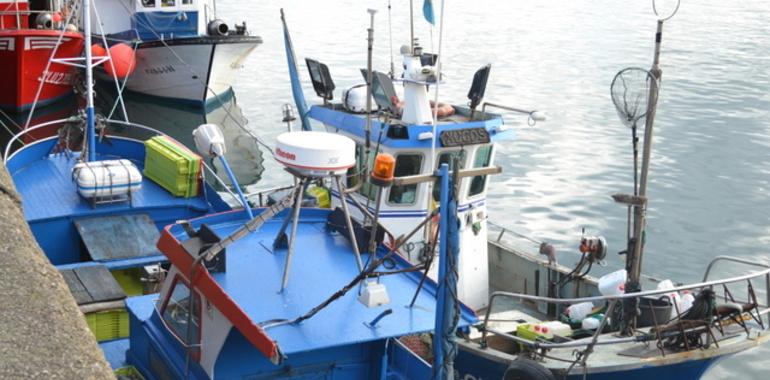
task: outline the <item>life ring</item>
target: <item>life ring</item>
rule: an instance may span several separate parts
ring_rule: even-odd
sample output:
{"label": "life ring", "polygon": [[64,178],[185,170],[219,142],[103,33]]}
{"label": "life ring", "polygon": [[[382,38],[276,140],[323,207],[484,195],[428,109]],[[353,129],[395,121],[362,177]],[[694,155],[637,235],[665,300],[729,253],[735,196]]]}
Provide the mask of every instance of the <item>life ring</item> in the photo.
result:
{"label": "life ring", "polygon": [[549,370],[540,364],[530,359],[519,359],[512,361],[506,370],[503,376],[503,380],[556,380],[555,375]]}

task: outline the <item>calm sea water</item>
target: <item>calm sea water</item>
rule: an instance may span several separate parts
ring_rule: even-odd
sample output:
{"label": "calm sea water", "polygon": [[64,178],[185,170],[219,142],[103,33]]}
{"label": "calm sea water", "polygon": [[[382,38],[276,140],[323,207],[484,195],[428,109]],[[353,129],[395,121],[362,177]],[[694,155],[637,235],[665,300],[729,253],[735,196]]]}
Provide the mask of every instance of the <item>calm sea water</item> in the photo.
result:
{"label": "calm sea water", "polygon": [[[463,103],[474,71],[486,63],[494,64],[485,100],[497,103],[543,110],[549,120],[530,128],[521,116],[505,115],[517,131],[517,139],[498,148],[498,162],[505,170],[490,185],[491,220],[557,245],[562,263],[575,262],[581,229],[606,236],[612,249],[605,270],[621,268],[623,259],[614,254],[624,245],[626,211],[610,199],[609,194],[632,189],[632,156],[630,130],[620,124],[609,95],[610,82],[618,71],[628,66],[651,67],[656,20],[649,1],[447,1],[443,48],[446,83],[439,91],[443,100]],[[770,114],[770,6],[763,0],[734,2],[711,0],[684,3],[676,16],[665,24],[661,59],[663,79],[655,130],[649,192],[650,199],[647,252],[643,268],[647,273],[680,281],[698,281],[710,259],[723,253],[765,262],[770,261]],[[297,55],[327,62],[339,89],[361,82],[358,69],[366,66],[367,7],[379,10],[375,18],[375,68],[388,71],[390,59],[389,20],[386,1],[285,1],[253,2],[222,0],[217,4],[220,15],[230,20],[246,19],[253,31],[265,40],[249,59],[235,90],[250,127],[269,143],[282,131],[280,105],[291,101],[278,8],[285,8]],[[708,379],[733,377],[757,378],[770,367],[768,347],[728,359],[708,373]],[[409,42],[408,1],[393,0],[391,14],[393,48]],[[438,32],[418,17],[416,34],[429,52],[438,50]],[[267,158],[260,187],[284,183],[286,176]],[[315,101],[304,68],[300,65],[309,101]],[[747,269],[737,268],[721,274],[739,274]],[[418,16],[422,1],[415,1]]]}

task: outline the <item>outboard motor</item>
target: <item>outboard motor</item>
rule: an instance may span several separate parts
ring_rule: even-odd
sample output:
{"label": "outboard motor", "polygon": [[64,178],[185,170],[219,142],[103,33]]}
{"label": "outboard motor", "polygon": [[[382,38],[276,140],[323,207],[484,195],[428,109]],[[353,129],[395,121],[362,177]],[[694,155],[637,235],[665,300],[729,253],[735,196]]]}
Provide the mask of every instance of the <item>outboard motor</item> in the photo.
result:
{"label": "outboard motor", "polygon": [[212,36],[227,36],[229,31],[229,27],[223,20],[219,19],[215,19],[208,24],[208,34]]}
{"label": "outboard motor", "polygon": [[37,29],[53,29],[53,17],[51,13],[45,12],[47,13],[41,13],[37,15],[35,19],[34,24]]}

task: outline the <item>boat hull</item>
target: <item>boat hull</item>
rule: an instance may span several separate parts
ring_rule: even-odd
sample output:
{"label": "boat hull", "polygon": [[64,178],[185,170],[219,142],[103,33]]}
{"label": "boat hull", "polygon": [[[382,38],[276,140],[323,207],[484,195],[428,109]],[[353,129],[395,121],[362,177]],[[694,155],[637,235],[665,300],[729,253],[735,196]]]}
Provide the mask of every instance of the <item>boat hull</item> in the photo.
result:
{"label": "boat hull", "polygon": [[44,73],[56,48],[55,58],[71,58],[80,56],[83,48],[83,37],[78,33],[65,32],[59,43],[61,31],[51,30],[18,29],[16,30],[0,30],[0,72],[4,73],[3,91],[0,91],[0,108],[20,112],[30,109],[37,100],[37,106],[49,104],[72,93],[72,86],[74,78],[74,67],[52,62],[47,72]]}
{"label": "boat hull", "polygon": [[[650,365],[640,361],[637,365],[624,368],[615,368],[611,370],[604,370],[600,367],[596,368],[589,368],[586,374],[585,379],[593,380],[647,380],[651,379],[662,380],[698,379],[714,364],[725,356],[692,360],[687,360],[666,364]],[[459,379],[502,379],[508,366],[508,362],[495,361],[466,349],[461,349],[457,357],[455,369],[460,373]],[[582,371],[574,370],[571,375],[564,377],[560,373],[555,373],[559,379],[580,380],[584,378]]]}
{"label": "boat hull", "polygon": [[[162,41],[143,42],[139,44],[136,51],[136,69],[129,77],[126,87],[129,91],[196,105],[204,105],[208,102],[217,100],[219,96],[230,90],[236,74],[246,57],[261,41],[260,37],[242,36],[229,36],[225,37],[202,37],[173,39]],[[101,71],[100,80],[111,80]]]}

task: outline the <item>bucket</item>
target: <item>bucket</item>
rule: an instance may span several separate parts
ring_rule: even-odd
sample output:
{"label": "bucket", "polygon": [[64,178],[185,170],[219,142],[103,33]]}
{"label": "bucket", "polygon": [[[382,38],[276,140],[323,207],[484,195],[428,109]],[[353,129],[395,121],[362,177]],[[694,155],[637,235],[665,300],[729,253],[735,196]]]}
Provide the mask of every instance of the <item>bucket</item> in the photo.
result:
{"label": "bucket", "polygon": [[[655,321],[659,325],[666,323],[669,319],[673,307],[671,302],[666,298],[657,298],[643,297],[639,299],[639,308],[641,312],[640,316],[637,319],[637,327],[647,327],[655,325]],[[653,316],[653,311],[654,313],[654,319]]]}

